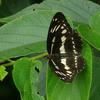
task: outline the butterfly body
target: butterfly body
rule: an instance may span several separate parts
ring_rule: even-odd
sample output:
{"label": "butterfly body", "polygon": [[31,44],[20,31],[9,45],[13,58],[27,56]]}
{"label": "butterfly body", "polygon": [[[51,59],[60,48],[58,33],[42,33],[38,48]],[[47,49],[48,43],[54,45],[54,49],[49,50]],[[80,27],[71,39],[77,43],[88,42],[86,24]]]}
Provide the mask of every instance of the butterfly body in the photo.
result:
{"label": "butterfly body", "polygon": [[79,35],[76,31],[71,28],[64,15],[62,14],[64,13],[59,12],[57,13],[56,13],[51,22],[48,33],[47,42],[47,50],[49,54],[49,64],[50,66],[58,76],[60,79],[66,82],[72,82],[74,78],[77,74],[78,73],[83,70],[84,66],[83,68],[84,63],[83,58],[81,56],[82,45],[82,41]]}

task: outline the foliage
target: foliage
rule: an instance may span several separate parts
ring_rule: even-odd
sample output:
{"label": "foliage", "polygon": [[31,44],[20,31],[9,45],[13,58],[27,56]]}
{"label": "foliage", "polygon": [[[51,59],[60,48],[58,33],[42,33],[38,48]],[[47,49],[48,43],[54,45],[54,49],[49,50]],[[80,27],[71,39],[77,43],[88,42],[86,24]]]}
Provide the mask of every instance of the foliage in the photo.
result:
{"label": "foliage", "polygon": [[[2,13],[4,12],[6,8],[4,6],[0,12],[1,16],[0,21],[1,25],[0,30],[0,60],[4,62],[7,60],[10,62],[6,64],[3,63],[0,67],[0,80],[3,80],[7,73],[5,70],[5,66],[11,67],[12,64],[13,66],[13,71],[12,73],[14,82],[16,86],[20,93],[21,100],[76,100],[95,100],[93,99],[99,100],[100,96],[98,95],[100,90],[98,87],[100,87],[99,82],[100,81],[98,76],[100,75],[99,71],[100,60],[99,62],[100,57],[100,53],[95,52],[100,49],[100,41],[99,43],[100,35],[100,6],[90,1],[86,0],[46,0],[39,4],[36,4],[30,5],[29,0],[25,0],[25,2],[23,1],[15,0],[17,4],[21,3],[23,5],[16,5],[12,10],[12,6],[9,6],[8,11],[7,13]],[[45,56],[47,56],[46,49],[46,39],[50,22],[54,14],[59,11],[60,11],[64,13],[66,17],[71,19],[75,27],[80,33],[80,35],[84,41],[82,54],[85,60],[85,70],[77,76],[75,80],[70,84],[66,84],[60,80],[55,75],[48,66],[47,59],[45,59]],[[16,57],[22,57],[16,61],[15,62]],[[0,2],[1,6],[3,5],[1,0]],[[93,65],[93,73],[92,70],[92,63]],[[8,5],[11,5],[9,1]],[[92,62],[92,58],[93,56],[93,60]],[[96,95],[98,96],[94,96],[94,94]],[[6,16],[9,15],[11,16]]]}
{"label": "foliage", "polygon": [[7,72],[5,71],[5,67],[1,65],[0,68],[0,78],[1,82],[7,75]]}

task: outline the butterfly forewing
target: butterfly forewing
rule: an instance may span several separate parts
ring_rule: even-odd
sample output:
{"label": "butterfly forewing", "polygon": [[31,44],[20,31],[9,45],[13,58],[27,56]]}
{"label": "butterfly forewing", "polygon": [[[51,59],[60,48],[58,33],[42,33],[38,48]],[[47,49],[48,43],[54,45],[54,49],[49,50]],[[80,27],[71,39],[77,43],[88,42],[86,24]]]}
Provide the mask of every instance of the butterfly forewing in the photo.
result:
{"label": "butterfly forewing", "polygon": [[47,50],[49,54],[49,64],[50,66],[59,77],[62,80],[66,82],[72,82],[74,78],[77,74],[78,73],[81,71],[82,71],[84,63],[83,60],[82,56],[81,58],[82,43],[81,39],[79,35],[76,31],[71,28],[64,15],[60,12],[59,12],[57,13],[56,13],[51,22],[48,33],[47,42]]}
{"label": "butterfly forewing", "polygon": [[[57,43],[57,47],[60,47],[61,45],[61,37],[62,37],[64,33],[69,30],[69,32],[71,31],[71,27],[70,26],[65,18],[66,17],[61,14],[63,13],[58,12],[60,13],[56,13],[51,22],[49,29],[47,40],[47,50],[50,55],[52,52],[52,50],[55,54],[55,51],[57,52],[56,53],[60,53],[58,52],[60,51],[53,50],[52,46],[52,43],[55,43],[53,44]],[[67,32],[66,37],[67,37],[69,33]],[[61,34],[62,32],[63,34]],[[67,30],[64,30],[65,29]]]}

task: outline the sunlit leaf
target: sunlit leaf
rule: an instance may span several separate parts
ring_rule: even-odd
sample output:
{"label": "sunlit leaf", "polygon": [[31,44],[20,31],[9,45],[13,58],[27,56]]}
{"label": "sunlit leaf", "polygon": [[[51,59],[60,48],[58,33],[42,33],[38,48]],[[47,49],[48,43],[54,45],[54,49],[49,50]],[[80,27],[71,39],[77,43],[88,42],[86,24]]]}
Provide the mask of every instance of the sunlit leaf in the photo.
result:
{"label": "sunlit leaf", "polygon": [[2,80],[7,76],[8,72],[7,72],[5,67],[1,65],[0,68],[0,81],[4,81]]}

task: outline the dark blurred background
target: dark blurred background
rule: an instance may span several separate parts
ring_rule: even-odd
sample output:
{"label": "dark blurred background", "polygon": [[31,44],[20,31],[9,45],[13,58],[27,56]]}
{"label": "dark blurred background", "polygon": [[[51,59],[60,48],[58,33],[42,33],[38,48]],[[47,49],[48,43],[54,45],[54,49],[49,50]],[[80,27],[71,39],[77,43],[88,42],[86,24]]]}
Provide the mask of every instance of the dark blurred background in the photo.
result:
{"label": "dark blurred background", "polygon": [[[0,82],[0,100],[20,100],[20,95],[14,84],[12,77],[12,66],[10,67],[8,67],[7,70],[9,72],[7,76],[3,81],[4,82]],[[2,5],[0,7],[0,18],[8,16],[13,14],[30,5],[36,3],[40,3],[44,0],[22,0],[20,3],[20,0],[2,0]],[[96,3],[100,4],[100,0],[90,0]],[[22,6],[19,6],[20,5]]]}
{"label": "dark blurred background", "polygon": [[12,77],[12,66],[10,67],[8,67],[7,70],[9,72],[7,76],[3,81],[4,82],[0,82],[0,100],[20,100],[20,95],[14,84]]}
{"label": "dark blurred background", "polygon": [[15,13],[16,13],[22,9],[32,4],[39,3],[40,3],[44,0],[1,0],[2,5],[1,3],[0,8],[0,18],[12,15]]}

